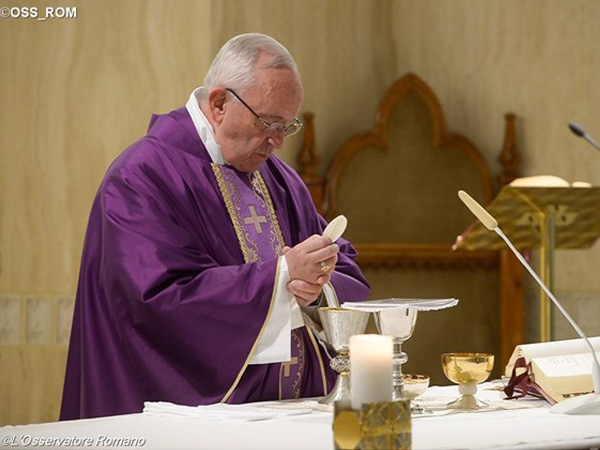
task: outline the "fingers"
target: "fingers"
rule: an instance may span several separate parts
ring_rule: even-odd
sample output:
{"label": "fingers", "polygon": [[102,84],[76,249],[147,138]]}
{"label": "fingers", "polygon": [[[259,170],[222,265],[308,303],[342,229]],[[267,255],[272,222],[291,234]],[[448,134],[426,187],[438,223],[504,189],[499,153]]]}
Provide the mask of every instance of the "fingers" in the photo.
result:
{"label": "fingers", "polygon": [[327,261],[328,260],[335,256],[337,259],[337,254],[339,251],[339,246],[336,244],[332,244],[322,248],[314,251],[310,253],[310,257],[315,259],[314,260],[317,262]]}
{"label": "fingers", "polygon": [[334,270],[339,248],[336,244],[332,244],[330,240],[317,235],[314,235],[290,249],[284,249],[284,253],[288,266],[291,279],[296,279],[303,280],[310,283],[317,284],[317,279],[324,273],[329,273]]}
{"label": "fingers", "polygon": [[302,280],[292,280],[287,285],[288,289],[296,298],[300,306],[307,306],[314,302],[318,298],[321,293],[322,289],[322,285],[318,284],[308,283]]}
{"label": "fingers", "polygon": [[321,286],[322,286],[326,284],[330,281],[331,277],[331,275],[329,274],[325,274],[319,277],[318,276],[317,283]]}
{"label": "fingers", "polygon": [[302,280],[291,280],[287,285],[288,289],[295,295],[297,294],[303,296],[312,296],[310,295],[318,296],[322,289],[322,285],[318,284],[308,283]]}
{"label": "fingers", "polygon": [[303,246],[308,253],[313,252],[322,248],[328,245],[332,244],[331,239],[321,236],[314,234],[316,235],[312,235],[304,241],[298,244],[298,246]]}
{"label": "fingers", "polygon": [[303,298],[299,296],[295,296],[296,300],[301,307],[307,307],[311,305],[318,297],[318,294],[313,300],[312,296],[311,298]]}
{"label": "fingers", "polygon": [[325,238],[317,235],[311,235],[309,238],[293,247],[292,251],[318,262],[322,261],[331,257],[339,252],[339,246],[331,241],[329,238]]}
{"label": "fingers", "polygon": [[320,271],[323,273],[330,274],[335,270],[335,266],[337,262],[338,258],[337,254],[332,257],[326,260],[321,262],[319,265]]}

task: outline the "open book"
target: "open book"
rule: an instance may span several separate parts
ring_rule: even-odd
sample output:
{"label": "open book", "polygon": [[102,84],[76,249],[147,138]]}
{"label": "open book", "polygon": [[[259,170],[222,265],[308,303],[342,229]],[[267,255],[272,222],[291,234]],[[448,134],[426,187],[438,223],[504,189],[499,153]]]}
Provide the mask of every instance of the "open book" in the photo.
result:
{"label": "open book", "polygon": [[560,177],[551,175],[541,175],[537,176],[532,176],[514,179],[510,184],[511,187],[571,187],[588,188],[593,186],[590,183],[581,181],[577,181],[570,183]]}
{"label": "open book", "polygon": [[[516,389],[526,389],[531,393],[540,395],[553,404],[574,396],[588,393],[593,391],[592,369],[592,356],[589,348],[582,339],[567,340],[520,345],[516,347],[506,367],[505,374],[509,377],[520,371],[527,371],[528,381]],[[600,359],[600,337],[589,338]],[[524,368],[512,373],[515,366]]]}

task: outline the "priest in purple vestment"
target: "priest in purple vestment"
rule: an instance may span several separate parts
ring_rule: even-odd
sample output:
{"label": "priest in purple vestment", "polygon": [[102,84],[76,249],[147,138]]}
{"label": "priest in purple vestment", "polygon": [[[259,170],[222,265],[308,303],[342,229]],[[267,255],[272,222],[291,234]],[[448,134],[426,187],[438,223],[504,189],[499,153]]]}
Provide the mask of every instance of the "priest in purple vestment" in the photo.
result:
{"label": "priest in purple vestment", "polygon": [[145,401],[165,401],[186,405],[247,402],[326,395],[336,379],[317,335],[306,323],[326,298],[337,298],[339,302],[364,300],[370,289],[355,262],[356,252],[350,243],[340,238],[335,244],[321,236],[326,222],[319,216],[302,181],[292,169],[273,154],[287,138],[303,127],[297,116],[303,97],[301,80],[294,60],[283,46],[268,36],[249,32],[229,40],[215,57],[202,86],[193,91],[186,106],[152,119],[147,135],[128,148],[111,164],[99,188],[92,207],[83,250],[61,410],[61,420],[140,412]]}

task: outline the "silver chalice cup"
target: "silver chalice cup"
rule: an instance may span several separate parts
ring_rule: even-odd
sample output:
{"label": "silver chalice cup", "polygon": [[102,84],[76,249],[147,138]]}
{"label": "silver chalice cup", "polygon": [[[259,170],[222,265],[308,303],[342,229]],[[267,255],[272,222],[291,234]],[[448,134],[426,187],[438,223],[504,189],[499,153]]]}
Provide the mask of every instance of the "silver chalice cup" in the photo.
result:
{"label": "silver chalice cup", "polygon": [[369,313],[365,312],[332,307],[319,308],[319,316],[324,330],[327,343],[338,354],[330,362],[330,367],[338,373],[338,377],[335,385],[331,392],[322,399],[319,403],[329,405],[333,405],[334,401],[351,399],[350,379],[349,375],[350,371],[349,342],[350,337],[357,334],[363,334],[366,329]]}
{"label": "silver chalice cup", "polygon": [[404,307],[381,310],[375,313],[375,324],[380,334],[393,337],[393,401],[405,399],[403,388],[404,382],[403,380],[402,365],[408,361],[407,353],[402,352],[402,343],[408,340],[412,335],[416,324],[417,314],[417,310],[412,308]]}

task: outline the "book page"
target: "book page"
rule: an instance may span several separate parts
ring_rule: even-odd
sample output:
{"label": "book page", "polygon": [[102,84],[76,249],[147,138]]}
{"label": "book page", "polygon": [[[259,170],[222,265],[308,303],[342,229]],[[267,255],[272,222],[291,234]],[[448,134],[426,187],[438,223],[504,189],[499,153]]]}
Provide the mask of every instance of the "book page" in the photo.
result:
{"label": "book page", "polygon": [[[517,346],[512,354],[506,367],[505,374],[510,376],[516,360],[520,357],[524,357],[528,364],[532,359],[542,357],[575,354],[581,354],[589,352],[589,348],[583,339],[571,339],[565,340],[540,343],[525,344]],[[593,337],[589,340],[596,351],[600,351],[600,337]]]}
{"label": "book page", "polygon": [[551,403],[560,401],[573,395],[588,393],[593,391],[592,369],[593,361],[591,353],[585,354],[562,355],[538,358],[534,358],[531,364],[533,375],[533,381],[541,389],[539,389]]}
{"label": "book page", "polygon": [[[591,353],[585,354],[563,355],[534,358],[533,361],[542,372],[549,378],[556,377],[564,377],[584,375],[592,375],[592,357]],[[600,353],[595,354],[600,358]]]}

